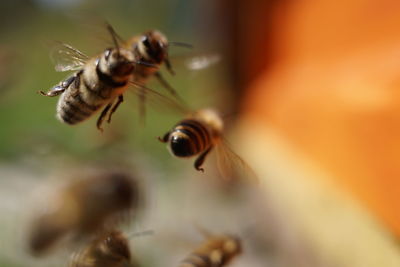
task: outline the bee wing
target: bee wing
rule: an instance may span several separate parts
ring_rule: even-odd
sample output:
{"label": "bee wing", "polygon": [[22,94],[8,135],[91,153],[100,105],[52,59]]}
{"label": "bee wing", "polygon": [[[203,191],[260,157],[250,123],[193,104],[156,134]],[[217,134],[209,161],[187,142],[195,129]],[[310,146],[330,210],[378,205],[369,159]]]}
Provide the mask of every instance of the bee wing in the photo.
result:
{"label": "bee wing", "polygon": [[210,53],[212,54],[207,54],[193,57],[185,60],[184,64],[187,69],[195,71],[202,70],[210,67],[220,62],[221,60],[221,55],[217,53]]}
{"label": "bee wing", "polygon": [[52,49],[50,55],[51,59],[55,66],[55,70],[59,72],[79,70],[87,61],[89,57],[77,49],[67,44],[63,43],[57,43]]}
{"label": "bee wing", "polygon": [[216,146],[217,156],[217,162],[218,168],[223,178],[228,181],[233,179],[235,177],[241,177],[245,178],[254,182],[258,182],[258,177],[249,165],[238,155],[231,149],[227,141],[222,137],[218,142]]}
{"label": "bee wing", "polygon": [[223,58],[220,53],[214,52],[192,52],[190,53],[178,54],[174,54],[169,56],[171,63],[175,69],[179,69],[178,73],[182,71],[189,73],[196,74],[201,71],[207,69],[216,65],[222,62]]}
{"label": "bee wing", "polygon": [[133,87],[131,91],[136,94],[140,98],[144,93],[146,96],[146,103],[148,102],[157,109],[164,109],[178,113],[184,115],[189,113],[190,109],[183,103],[179,102],[175,99],[166,96],[162,94],[139,83],[133,81],[129,81]]}

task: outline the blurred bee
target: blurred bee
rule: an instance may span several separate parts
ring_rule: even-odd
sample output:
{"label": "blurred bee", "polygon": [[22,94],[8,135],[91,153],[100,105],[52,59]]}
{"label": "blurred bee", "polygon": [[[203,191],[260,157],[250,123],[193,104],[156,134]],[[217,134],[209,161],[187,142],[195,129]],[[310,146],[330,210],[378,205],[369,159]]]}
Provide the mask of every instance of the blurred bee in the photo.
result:
{"label": "blurred bee", "polygon": [[131,267],[135,266],[131,261],[131,254],[129,244],[127,239],[120,231],[114,230],[102,234],[81,251],[78,253],[73,255],[69,264],[69,267]]}
{"label": "blurred bee", "polygon": [[223,134],[223,123],[222,119],[214,109],[203,109],[192,113],[186,118],[179,122],[159,140],[164,143],[168,143],[168,147],[172,154],[177,157],[189,157],[198,156],[194,163],[194,166],[196,170],[204,172],[202,166],[207,156],[214,147],[217,149],[218,165],[221,173],[224,177],[229,179],[231,174],[230,171],[235,168],[244,170],[246,175],[250,175],[255,179],[255,175],[251,169],[236,153],[232,151],[224,139]]}
{"label": "blurred bee", "polygon": [[115,47],[107,49],[97,57],[89,58],[81,52],[67,44],[60,44],[55,48],[53,58],[56,62],[56,71],[68,71],[72,70],[76,71],[73,75],[62,81],[47,92],[39,91],[42,95],[52,97],[61,95],[57,105],[57,118],[62,122],[73,125],[86,120],[99,110],[104,107],[97,121],[97,129],[102,130],[101,126],[104,120],[108,116],[107,121],[110,122],[112,115],[123,101],[123,94],[128,87],[134,70],[137,66],[144,66],[151,67],[151,65],[138,61],[133,52],[127,49],[121,48],[118,44],[116,35],[113,29],[109,25],[108,29],[114,41]]}
{"label": "blurred bee", "polygon": [[86,175],[81,179],[72,181],[59,191],[51,198],[47,201],[48,205],[38,214],[31,227],[28,242],[29,247],[32,253],[38,255],[46,251],[62,238],[69,234],[77,237],[81,237],[89,235],[106,227],[110,227],[124,219],[128,219],[133,209],[138,206],[139,196],[138,184],[127,173],[106,171],[107,172],[96,174]]}
{"label": "blurred bee", "polygon": [[[124,47],[132,51],[134,55],[139,61],[148,63],[156,67],[152,68],[138,65],[134,70],[133,81],[144,86],[151,77],[156,77],[163,87],[176,98],[181,101],[175,89],[168,84],[159,71],[161,64],[165,63],[168,71],[173,75],[175,74],[173,70],[169,59],[168,52],[169,45],[174,45],[187,47],[191,47],[190,45],[177,42],[169,42],[164,34],[156,30],[150,30],[140,35],[132,37],[126,41]],[[139,94],[140,100],[140,109],[141,117],[144,118],[145,112],[146,90],[139,90],[142,92]]]}
{"label": "blurred bee", "polygon": [[179,267],[219,267],[226,266],[231,260],[242,252],[241,243],[237,237],[229,235],[209,235],[207,239],[196,249],[188,256],[182,261]]}

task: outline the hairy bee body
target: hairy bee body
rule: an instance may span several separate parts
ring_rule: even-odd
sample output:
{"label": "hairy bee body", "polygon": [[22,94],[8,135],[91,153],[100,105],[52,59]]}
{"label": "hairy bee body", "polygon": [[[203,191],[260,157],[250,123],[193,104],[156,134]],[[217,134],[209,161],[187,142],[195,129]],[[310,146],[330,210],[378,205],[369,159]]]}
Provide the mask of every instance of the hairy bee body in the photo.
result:
{"label": "hairy bee body", "polygon": [[175,156],[180,157],[189,157],[197,155],[209,148],[213,142],[213,137],[211,136],[211,132],[208,126],[198,120],[192,119],[185,119],[176,124],[170,133],[170,149]]}
{"label": "hairy bee body", "polygon": [[105,173],[86,176],[81,179],[71,182],[64,188],[58,191],[48,202],[48,206],[37,216],[32,225],[29,238],[29,247],[33,254],[37,255],[46,251],[51,247],[66,234],[71,234],[77,237],[81,237],[94,233],[118,222],[131,212],[137,206],[138,196],[138,191],[137,184],[128,174],[119,172],[105,172]]}
{"label": "hairy bee body", "polygon": [[190,157],[199,155],[195,163],[195,168],[198,170],[203,170],[201,166],[207,155],[211,150],[219,141],[222,136],[223,123],[219,115],[213,109],[206,109],[198,111],[176,124],[173,129],[166,134],[164,136],[160,141],[168,143],[169,149],[174,156],[181,157]]}
{"label": "hairy bee body", "polygon": [[[123,100],[122,96],[128,86],[128,83],[132,76],[135,60],[133,53],[129,50],[118,48],[112,48],[106,50],[98,56],[90,59],[88,58],[81,59],[77,65],[79,67],[78,71],[52,88],[47,93],[41,92],[41,94],[51,97],[61,95],[58,102],[56,110],[56,117],[62,122],[72,125],[79,123],[87,119],[103,107],[106,106],[98,121],[97,125],[99,129],[104,118],[110,109],[114,101],[118,98],[118,101],[109,114],[109,121],[112,114]],[[70,49],[65,53],[81,53],[65,44],[63,49]]]}
{"label": "hairy bee body", "polygon": [[[135,84],[142,85],[146,85],[146,84],[150,78],[155,77],[160,83],[170,94],[179,99],[179,97],[174,88],[170,86],[168,82],[165,80],[160,72],[160,67],[164,62],[170,74],[174,74],[168,56],[168,50],[169,44],[167,39],[164,34],[156,30],[151,30],[137,36],[135,36],[127,40],[124,44],[124,48],[130,50],[135,58],[142,62],[145,62],[152,65],[152,69],[142,65],[136,66],[132,76],[132,80]],[[139,89],[139,108],[140,116],[144,119],[146,111],[145,105],[146,99],[146,90],[142,89]]]}
{"label": "hairy bee body", "polygon": [[132,37],[126,42],[125,47],[133,52],[134,55],[138,60],[152,64],[155,67],[150,68],[143,66],[139,66],[135,69],[133,79],[137,82],[142,84],[146,83],[148,79],[159,71],[159,68],[162,63],[168,61],[168,55],[167,51],[168,47],[168,43],[167,39],[161,32],[154,30],[143,33],[142,35]]}
{"label": "hairy bee body", "polygon": [[241,243],[239,239],[233,236],[227,235],[221,236],[211,236],[202,244],[187,257],[183,260],[179,267],[220,267],[225,266],[236,256],[241,253]]}
{"label": "hairy bee body", "polygon": [[[131,76],[132,66],[122,66],[130,60],[131,55],[128,51],[120,50],[119,53],[124,55],[125,58],[121,57],[119,62],[111,63],[109,59],[113,52],[108,50],[99,57],[89,60],[83,68],[72,76],[61,83],[70,83],[58,101],[57,110],[57,118],[66,123],[71,124],[75,124],[87,119],[102,107],[107,104],[114,101],[116,97],[123,94],[127,87],[128,81]],[[112,70],[112,68],[119,68],[118,72]],[[111,66],[111,64],[117,64],[117,66]]]}
{"label": "hairy bee body", "polygon": [[126,237],[119,231],[114,230],[110,232],[101,234],[100,236],[91,242],[88,246],[78,253],[72,256],[69,267],[124,267],[133,266],[131,263],[131,254],[128,241]]}

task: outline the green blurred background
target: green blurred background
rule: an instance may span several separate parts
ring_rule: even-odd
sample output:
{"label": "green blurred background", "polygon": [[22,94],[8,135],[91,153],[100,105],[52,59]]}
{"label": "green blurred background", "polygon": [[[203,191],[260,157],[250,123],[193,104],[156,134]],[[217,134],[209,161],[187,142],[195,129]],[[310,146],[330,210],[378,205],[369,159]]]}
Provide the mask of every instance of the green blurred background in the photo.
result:
{"label": "green blurred background", "polygon": [[[157,139],[183,117],[164,107],[149,103],[145,127],[139,124],[137,101],[135,94],[125,93],[125,101],[103,133],[95,128],[96,115],[83,123],[73,127],[60,123],[55,117],[57,98],[40,97],[38,90],[47,90],[66,77],[69,73],[57,73],[49,57],[52,41],[60,41],[70,44],[90,56],[94,56],[112,44],[103,23],[108,21],[122,37],[127,38],[150,29],[157,29],[166,34],[170,41],[178,41],[193,44],[193,49],[171,47],[170,56],[176,75],[172,76],[162,68],[163,75],[191,107],[220,106],[226,114],[234,111],[234,96],[228,88],[229,72],[226,67],[228,57],[218,63],[203,70],[194,71],[187,68],[187,61],[197,56],[223,55],[227,51],[223,16],[218,16],[213,1],[159,0],[154,1],[140,0],[136,1],[122,0],[113,1],[77,0],[12,0],[0,2],[0,77],[0,193],[2,201],[0,205],[1,220],[0,241],[0,266],[46,266],[44,262],[31,259],[24,249],[24,224],[29,224],[29,219],[22,219],[32,207],[26,208],[26,204],[30,202],[29,196],[36,187],[48,179],[58,180],[72,168],[77,169],[95,165],[109,166],[120,165],[129,166],[147,174],[157,173],[155,180],[166,185],[175,179],[182,169],[192,169],[192,162],[175,160]],[[156,81],[150,81],[147,86],[160,92],[167,93]],[[48,266],[60,266],[60,260],[56,260]],[[15,242],[15,236],[20,238]]]}
{"label": "green blurred background", "polygon": [[[150,29],[158,29],[166,34],[170,40],[186,42],[195,45],[193,50],[171,46],[170,52],[177,75],[174,77],[163,71],[166,78],[194,108],[216,104],[226,86],[220,86],[226,77],[222,64],[196,73],[185,68],[185,60],[191,56],[214,53],[222,48],[213,32],[219,30],[215,27],[209,32],[206,21],[211,19],[197,12],[203,5],[195,1],[173,1],[2,1],[1,35],[0,39],[2,64],[0,89],[1,95],[0,103],[1,139],[0,156],[2,160],[9,161],[31,156],[37,158],[51,156],[55,153],[76,157],[91,158],[107,144],[113,146],[122,142],[125,149],[139,152],[151,150],[154,157],[165,159],[169,158],[155,138],[165,132],[178,117],[166,119],[163,114],[169,114],[169,110],[158,110],[150,113],[145,128],[138,124],[136,99],[133,94],[127,93],[127,101],[120,108],[111,126],[107,126],[105,134],[101,134],[94,128],[95,118],[75,127],[64,125],[55,120],[55,107],[57,99],[42,97],[37,94],[37,90],[47,90],[64,78],[68,74],[55,72],[49,56],[52,40],[61,41],[72,45],[90,56],[94,56],[110,45],[110,38],[102,27],[103,20],[111,23],[120,35],[127,38]],[[155,80],[147,85],[162,92],[163,88]]]}

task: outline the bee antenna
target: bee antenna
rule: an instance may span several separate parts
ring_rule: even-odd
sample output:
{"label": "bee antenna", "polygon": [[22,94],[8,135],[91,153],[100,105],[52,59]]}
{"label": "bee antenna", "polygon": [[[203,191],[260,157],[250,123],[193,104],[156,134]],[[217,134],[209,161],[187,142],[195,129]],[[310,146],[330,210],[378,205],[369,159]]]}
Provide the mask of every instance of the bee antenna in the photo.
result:
{"label": "bee antenna", "polygon": [[192,49],[194,48],[193,45],[187,43],[181,42],[169,42],[169,45],[181,47],[188,48],[188,49]]}
{"label": "bee antenna", "polygon": [[168,57],[168,54],[165,60],[165,63],[168,70],[171,74],[171,75],[175,75],[175,73],[173,69],[172,70],[172,66]]}
{"label": "bee antenna", "polygon": [[108,23],[107,24],[107,29],[110,33],[114,44],[117,50],[119,56],[120,51],[119,48],[118,39],[121,39],[115,31],[113,27]]}

